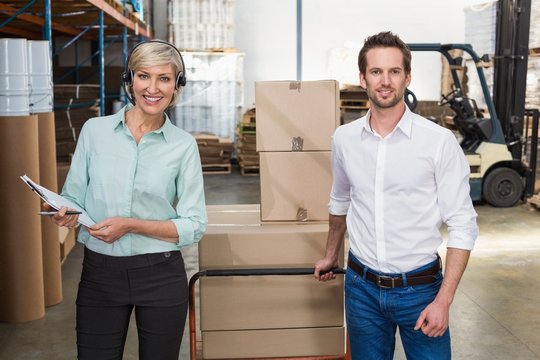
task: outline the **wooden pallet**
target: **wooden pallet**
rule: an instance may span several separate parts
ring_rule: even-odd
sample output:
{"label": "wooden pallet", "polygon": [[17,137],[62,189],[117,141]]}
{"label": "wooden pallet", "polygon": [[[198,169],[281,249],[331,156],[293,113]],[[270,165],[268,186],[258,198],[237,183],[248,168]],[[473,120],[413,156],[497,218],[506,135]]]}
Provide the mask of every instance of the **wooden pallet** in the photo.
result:
{"label": "wooden pallet", "polygon": [[341,100],[340,103],[341,103],[340,107],[343,109],[369,109],[369,101],[364,99],[347,99],[345,100]]}
{"label": "wooden pallet", "polygon": [[238,123],[238,129],[240,134],[243,135],[256,135],[256,123],[246,123],[240,122],[242,123]]}
{"label": "wooden pallet", "polygon": [[536,194],[538,195],[535,195],[528,200],[529,204],[535,208],[535,209],[540,210],[540,194]]}
{"label": "wooden pallet", "polygon": [[227,164],[202,164],[203,174],[231,174],[232,169],[232,165],[229,163],[225,163]]}
{"label": "wooden pallet", "polygon": [[240,166],[240,171],[242,176],[255,176],[259,175],[260,171],[260,167],[258,166]]}

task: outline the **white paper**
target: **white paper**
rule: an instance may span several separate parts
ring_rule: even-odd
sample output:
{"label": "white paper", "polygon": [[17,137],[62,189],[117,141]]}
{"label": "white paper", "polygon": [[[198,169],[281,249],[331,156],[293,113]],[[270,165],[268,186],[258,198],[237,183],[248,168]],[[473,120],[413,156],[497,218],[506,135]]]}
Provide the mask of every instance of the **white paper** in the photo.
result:
{"label": "white paper", "polygon": [[56,210],[58,210],[62,207],[66,207],[70,209],[76,210],[81,212],[78,218],[78,222],[86,227],[90,227],[95,224],[95,223],[83,208],[82,208],[70,200],[67,199],[32,181],[26,174],[20,177],[30,188],[33,191],[50,206]]}

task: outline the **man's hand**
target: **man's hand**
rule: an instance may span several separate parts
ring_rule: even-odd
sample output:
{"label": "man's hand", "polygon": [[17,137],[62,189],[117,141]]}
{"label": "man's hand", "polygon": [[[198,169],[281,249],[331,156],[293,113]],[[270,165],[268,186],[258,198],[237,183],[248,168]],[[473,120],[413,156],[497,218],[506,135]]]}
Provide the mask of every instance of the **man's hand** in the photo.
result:
{"label": "man's hand", "polygon": [[107,243],[112,243],[124,235],[129,232],[129,220],[131,219],[120,217],[113,217],[97,223],[88,229],[89,234],[94,237]]}
{"label": "man's hand", "polygon": [[416,323],[414,330],[421,330],[427,337],[438,337],[443,335],[448,328],[449,324],[449,313],[450,303],[445,304],[445,302],[436,299],[426,307],[421,313]]}
{"label": "man's hand", "polygon": [[[315,264],[314,276],[316,280],[323,281],[331,280],[336,278],[336,276],[332,271],[328,271],[338,266],[337,260],[333,260],[324,258],[320,260]],[[324,272],[327,273],[320,274]]]}

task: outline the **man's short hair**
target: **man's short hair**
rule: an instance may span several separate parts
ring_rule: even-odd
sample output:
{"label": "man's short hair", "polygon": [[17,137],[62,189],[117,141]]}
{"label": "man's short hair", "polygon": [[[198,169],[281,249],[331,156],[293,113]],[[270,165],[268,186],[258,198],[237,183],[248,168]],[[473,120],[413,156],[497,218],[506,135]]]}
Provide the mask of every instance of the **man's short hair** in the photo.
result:
{"label": "man's short hair", "polygon": [[396,35],[389,31],[386,31],[370,36],[365,39],[364,45],[360,51],[358,57],[358,63],[359,69],[362,74],[366,74],[367,62],[366,55],[369,50],[375,48],[397,48],[403,53],[403,63],[405,74],[410,74],[411,70],[411,53],[409,47]]}

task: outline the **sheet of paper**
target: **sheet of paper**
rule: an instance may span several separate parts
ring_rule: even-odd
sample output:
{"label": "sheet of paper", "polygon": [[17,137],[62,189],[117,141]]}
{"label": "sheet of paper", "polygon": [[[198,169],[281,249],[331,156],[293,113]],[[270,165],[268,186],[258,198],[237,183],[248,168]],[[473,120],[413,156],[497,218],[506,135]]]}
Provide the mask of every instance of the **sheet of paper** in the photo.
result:
{"label": "sheet of paper", "polygon": [[95,223],[83,208],[82,208],[70,200],[63,197],[36,183],[30,179],[26,174],[20,177],[30,188],[34,192],[49,205],[56,210],[59,210],[61,207],[65,207],[76,210],[81,212],[81,215],[79,215],[78,222],[87,227],[94,225]]}

